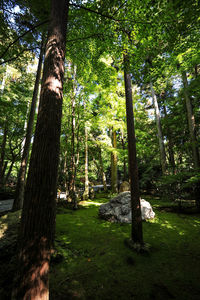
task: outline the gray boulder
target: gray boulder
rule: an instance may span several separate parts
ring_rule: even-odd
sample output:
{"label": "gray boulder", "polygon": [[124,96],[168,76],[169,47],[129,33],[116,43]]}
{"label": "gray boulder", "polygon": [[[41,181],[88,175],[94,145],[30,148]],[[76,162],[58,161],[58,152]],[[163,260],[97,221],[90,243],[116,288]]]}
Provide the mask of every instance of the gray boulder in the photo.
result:
{"label": "gray boulder", "polygon": [[[128,191],[119,194],[108,202],[109,203],[102,204],[99,208],[99,216],[103,219],[108,220],[114,222],[127,223],[131,223],[131,193]],[[142,219],[144,220],[148,219],[152,219],[156,216],[149,202],[143,199],[140,199]]]}

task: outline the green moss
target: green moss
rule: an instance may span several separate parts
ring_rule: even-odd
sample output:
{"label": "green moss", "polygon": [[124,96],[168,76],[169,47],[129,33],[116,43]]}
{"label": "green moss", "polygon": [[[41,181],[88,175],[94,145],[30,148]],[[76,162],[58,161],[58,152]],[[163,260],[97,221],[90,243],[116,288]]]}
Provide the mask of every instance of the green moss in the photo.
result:
{"label": "green moss", "polygon": [[[157,211],[155,205],[156,219],[143,223],[144,241],[151,245],[150,253],[142,255],[135,253],[125,246],[124,241],[130,237],[131,226],[127,224],[110,223],[98,218],[98,210],[99,204],[108,201],[104,194],[103,197],[82,203],[83,208],[76,211],[69,210],[64,208],[57,216],[56,241],[56,246],[57,252],[61,254],[64,259],[59,263],[54,263],[51,268],[50,287],[51,299],[154,299],[199,299],[200,291],[199,281],[200,275],[200,245],[199,241],[200,225],[200,220],[199,215],[193,216]],[[162,205],[157,199],[152,201],[153,204]]]}

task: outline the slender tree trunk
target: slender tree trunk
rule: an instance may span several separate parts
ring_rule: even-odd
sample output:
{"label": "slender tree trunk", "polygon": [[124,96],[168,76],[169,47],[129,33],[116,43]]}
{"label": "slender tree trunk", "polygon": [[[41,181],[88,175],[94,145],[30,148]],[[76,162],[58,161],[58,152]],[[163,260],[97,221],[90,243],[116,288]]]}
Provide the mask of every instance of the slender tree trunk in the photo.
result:
{"label": "slender tree trunk", "polygon": [[[190,135],[190,139],[191,143],[193,160],[194,167],[197,171],[198,170],[200,169],[199,149],[198,148],[196,136],[195,124],[195,120],[193,112],[191,100],[188,91],[188,84],[186,72],[183,72],[182,74],[184,89],[184,93],[186,104],[187,114],[189,131]],[[195,191],[196,205],[199,212],[200,210],[200,180],[196,183],[195,187]]]}
{"label": "slender tree trunk", "polygon": [[116,193],[118,192],[117,177],[117,154],[115,149],[117,149],[117,141],[116,130],[112,130],[112,145],[114,149],[113,150],[111,154],[111,187],[112,193]]}
{"label": "slender tree trunk", "polygon": [[7,183],[11,174],[15,161],[15,158],[13,158],[12,162],[11,160],[11,165],[9,167],[7,174],[6,173],[5,183]]}
{"label": "slender tree trunk", "polygon": [[43,37],[41,44],[40,54],[38,64],[37,72],[36,77],[33,94],[32,99],[30,112],[28,121],[27,126],[26,136],[23,150],[20,169],[18,174],[17,187],[16,185],[15,197],[12,209],[14,211],[21,209],[23,205],[24,195],[25,182],[27,166],[32,135],[33,129],[34,120],[36,107],[38,95],[39,86],[40,82],[42,65],[44,50],[44,39]]}
{"label": "slender tree trunk", "polygon": [[87,125],[85,125],[85,189],[83,195],[83,199],[86,200],[89,198],[89,187],[88,170],[88,132]]}
{"label": "slender tree trunk", "polygon": [[99,148],[99,156],[100,170],[102,178],[102,181],[104,188],[105,193],[107,190],[106,176],[104,170],[102,156],[102,152],[100,146]]}
{"label": "slender tree trunk", "polygon": [[[172,169],[172,173],[175,174],[176,172],[176,168],[174,156],[173,144],[170,131],[169,127],[167,125],[167,136],[168,140],[169,162]],[[165,118],[168,119],[167,110],[166,111],[166,107],[164,104],[164,110]]]}
{"label": "slender tree trunk", "polygon": [[7,119],[6,119],[4,128],[3,133],[3,140],[1,146],[0,164],[0,186],[2,186],[3,185],[5,172],[4,163],[5,156],[6,144],[8,131],[7,124]]}
{"label": "slender tree trunk", "polygon": [[129,59],[127,54],[124,54],[124,77],[125,83],[126,105],[127,128],[128,138],[128,143],[129,165],[130,182],[131,188],[131,195],[132,217],[132,228],[131,237],[133,242],[143,245],[143,240],[142,221],[141,214],[140,199],[139,184],[138,171],[136,155],[136,143],[135,130],[134,121],[132,93],[131,79],[130,68],[130,64]]}
{"label": "slender tree trunk", "polygon": [[[127,179],[127,172],[126,163],[126,159],[124,156],[123,163],[123,181],[126,181]],[[124,134],[123,131],[121,135],[122,137],[122,148],[124,151],[125,153],[125,145],[124,138]]]}
{"label": "slender tree trunk", "polygon": [[197,144],[195,129],[195,120],[193,112],[191,100],[189,96],[188,89],[188,84],[186,72],[183,72],[182,75],[183,82],[184,88],[184,93],[186,104],[187,114],[188,124],[190,136],[191,145],[192,149],[193,161],[195,169],[196,169],[200,168],[199,152]]}
{"label": "slender tree trunk", "polygon": [[69,0],[51,0],[51,13],[48,34],[45,56],[43,77],[40,100],[39,110],[34,139],[24,199],[19,237],[19,256],[18,275],[15,282],[12,299],[22,300],[45,300],[49,299],[49,282],[48,277],[51,248],[54,240],[55,226],[55,216],[56,194],[57,178],[59,158],[60,137],[62,106],[64,67],[67,20],[69,4]]}
{"label": "slender tree trunk", "polygon": [[155,116],[157,128],[159,144],[160,154],[161,162],[162,174],[164,175],[166,172],[166,155],[165,148],[163,140],[162,130],[161,125],[161,120],[159,108],[156,95],[154,90],[153,87],[152,82],[151,81],[150,84],[152,96],[154,107],[155,112]]}
{"label": "slender tree trunk", "polygon": [[72,201],[74,209],[78,208],[77,207],[77,203],[75,187],[75,167],[76,163],[75,154],[75,126],[75,93],[76,85],[75,81],[76,77],[76,69],[74,66],[73,77],[73,82],[72,101],[72,109],[71,128],[71,166],[70,171],[69,190],[69,197]]}

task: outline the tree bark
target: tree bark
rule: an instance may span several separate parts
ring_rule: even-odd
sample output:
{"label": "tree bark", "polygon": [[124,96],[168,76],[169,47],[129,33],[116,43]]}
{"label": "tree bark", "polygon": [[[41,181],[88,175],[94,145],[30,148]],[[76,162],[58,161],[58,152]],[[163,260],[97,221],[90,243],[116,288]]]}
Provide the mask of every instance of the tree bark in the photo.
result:
{"label": "tree bark", "polygon": [[154,107],[155,112],[155,116],[157,128],[159,144],[160,154],[161,164],[162,172],[163,176],[166,172],[166,155],[165,148],[163,140],[162,129],[161,124],[161,120],[159,108],[156,95],[154,90],[153,87],[152,82],[150,82],[150,84],[152,96]]}
{"label": "tree bark", "polygon": [[49,299],[48,277],[51,248],[54,240],[55,224],[55,215],[56,191],[59,156],[60,137],[62,106],[64,70],[64,65],[66,42],[66,34],[69,0],[51,0],[51,12],[45,56],[44,67],[41,91],[39,110],[34,139],[24,199],[19,237],[19,256],[18,275],[15,282],[12,299],[23,300]]}
{"label": "tree bark", "polygon": [[112,145],[114,149],[113,150],[111,154],[111,189],[112,193],[116,193],[118,192],[117,177],[117,155],[116,151],[117,147],[117,141],[116,130],[112,130]]}
{"label": "tree bark", "polygon": [[25,182],[27,166],[32,135],[33,129],[34,120],[39,88],[40,81],[41,75],[42,65],[44,50],[44,38],[42,38],[40,53],[36,77],[34,88],[31,105],[29,117],[27,125],[26,137],[25,140],[22,156],[20,169],[18,174],[18,178],[16,188],[14,201],[12,209],[14,211],[21,209],[23,205],[24,195]]}
{"label": "tree bark", "polygon": [[184,88],[184,93],[186,104],[187,113],[188,125],[189,129],[190,137],[192,152],[194,168],[196,169],[200,168],[199,151],[198,149],[196,136],[195,129],[195,120],[193,112],[191,100],[188,91],[188,84],[186,72],[182,72],[182,76]]}
{"label": "tree bark", "polygon": [[134,119],[133,108],[131,79],[130,68],[130,64],[129,59],[127,54],[124,54],[124,78],[125,84],[126,106],[127,127],[128,139],[128,143],[129,165],[129,173],[130,177],[131,195],[132,217],[132,226],[131,237],[133,242],[143,245],[143,240],[142,221],[141,214],[140,199],[139,184],[138,171],[136,155],[136,141],[135,132]]}

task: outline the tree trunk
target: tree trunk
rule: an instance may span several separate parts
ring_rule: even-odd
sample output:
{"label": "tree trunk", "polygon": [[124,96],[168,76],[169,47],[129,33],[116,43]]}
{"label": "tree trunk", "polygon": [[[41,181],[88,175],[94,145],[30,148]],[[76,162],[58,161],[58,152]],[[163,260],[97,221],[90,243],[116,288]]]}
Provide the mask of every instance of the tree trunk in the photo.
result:
{"label": "tree trunk", "polygon": [[105,193],[107,190],[106,176],[104,170],[102,156],[101,151],[102,153],[100,146],[99,149],[99,156],[100,170],[102,178],[102,181],[104,188]]}
{"label": "tree trunk", "polygon": [[76,84],[75,86],[76,72],[76,67],[74,67],[73,74],[73,82],[72,101],[72,107],[71,130],[71,166],[70,170],[69,187],[69,197],[71,200],[73,204],[73,208],[76,209],[77,209],[77,202],[75,188],[75,170],[76,166],[75,153],[75,92]]}
{"label": "tree trunk", "polygon": [[88,170],[88,132],[87,125],[85,125],[85,189],[83,195],[83,199],[86,200],[89,198],[89,187]]}
{"label": "tree trunk", "polygon": [[155,112],[155,116],[157,128],[159,144],[160,154],[161,164],[162,172],[163,176],[166,172],[166,154],[163,139],[161,124],[161,120],[159,108],[156,95],[154,90],[153,87],[152,82],[151,81],[150,84],[152,96],[154,107]]}
{"label": "tree trunk", "polygon": [[[123,164],[123,181],[126,181],[127,179],[127,172],[126,163],[126,159],[124,155]],[[125,152],[125,146],[124,137],[124,133],[123,132],[121,133],[122,139],[122,148],[124,151],[122,152]]]}
{"label": "tree trunk", "polygon": [[131,195],[132,217],[132,228],[131,237],[133,242],[143,245],[143,238],[142,223],[141,212],[140,201],[139,184],[138,171],[136,155],[136,141],[135,134],[134,119],[133,108],[131,79],[130,68],[130,64],[129,59],[127,54],[124,54],[124,76],[125,84],[126,106],[127,129],[128,137],[128,143],[129,165],[129,170],[131,190]]}
{"label": "tree trunk", "polygon": [[116,193],[118,192],[117,177],[117,154],[115,149],[117,149],[117,141],[116,130],[112,130],[112,145],[114,149],[111,154],[111,189],[112,193]]}
{"label": "tree trunk", "polygon": [[[169,127],[167,125],[167,132],[168,144],[169,160],[170,165],[172,169],[172,173],[175,174],[176,172],[176,168],[174,156],[173,144],[170,131]],[[168,117],[166,107],[164,103],[164,110],[165,118],[168,119]]]}
{"label": "tree trunk", "polygon": [[21,209],[23,205],[24,195],[25,181],[27,166],[32,135],[34,120],[36,107],[38,95],[39,86],[40,82],[42,65],[44,50],[44,38],[42,38],[40,53],[36,77],[33,94],[32,99],[30,112],[27,127],[26,136],[23,150],[20,169],[18,175],[17,185],[16,186],[15,197],[12,209],[14,211]]}
{"label": "tree trunk", "polygon": [[29,169],[25,191],[20,230],[19,237],[19,256],[18,275],[15,282],[12,299],[22,300],[45,300],[49,299],[48,277],[51,248],[54,240],[55,224],[56,189],[59,158],[60,136],[63,89],[64,67],[66,40],[66,36],[67,20],[69,4],[69,0],[52,0],[51,11],[44,65],[43,77],[41,91],[39,110]]}
{"label": "tree trunk", "polygon": [[195,121],[192,106],[191,100],[188,93],[188,85],[186,72],[183,72],[182,75],[183,82],[184,88],[184,93],[186,104],[187,114],[188,124],[190,136],[191,145],[192,149],[193,161],[195,169],[196,169],[200,168],[199,152],[197,144],[195,129]]}
{"label": "tree trunk", "polygon": [[3,185],[5,172],[4,164],[6,145],[8,129],[7,126],[7,121],[6,119],[4,128],[3,133],[3,139],[1,147],[0,165],[0,188]]}

